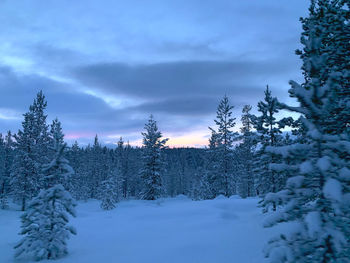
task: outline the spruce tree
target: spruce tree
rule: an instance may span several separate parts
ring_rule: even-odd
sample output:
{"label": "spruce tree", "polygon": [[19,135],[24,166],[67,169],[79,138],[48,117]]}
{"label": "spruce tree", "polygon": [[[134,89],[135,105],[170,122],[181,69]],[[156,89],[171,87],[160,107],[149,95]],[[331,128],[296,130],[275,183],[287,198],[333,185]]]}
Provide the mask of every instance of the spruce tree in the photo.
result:
{"label": "spruce tree", "polygon": [[142,132],[143,139],[142,156],[142,162],[141,177],[144,183],[141,195],[141,198],[147,200],[154,200],[160,197],[163,193],[162,180],[161,174],[163,170],[164,166],[161,157],[161,152],[165,145],[168,139],[162,139],[162,133],[158,129],[157,124],[152,115],[151,115],[148,121],[144,128],[146,132]]}
{"label": "spruce tree", "polygon": [[48,130],[48,126],[46,123],[46,116],[44,111],[47,105],[45,98],[41,90],[33,103],[29,108],[28,112],[24,114],[24,120],[22,123],[22,130],[19,130],[15,137],[16,145],[16,153],[13,166],[11,180],[11,187],[15,200],[21,201],[23,212],[26,207],[26,202],[34,196],[38,194],[39,190],[42,186],[43,179],[42,169],[42,165],[48,162],[50,154],[49,153],[49,146],[50,140]]}
{"label": "spruce tree", "polygon": [[87,170],[88,172],[88,160],[84,150],[80,148],[78,143],[76,140],[73,145],[67,150],[67,158],[76,174],[70,176],[70,185],[71,187],[70,192],[76,200],[87,200],[90,196],[89,188],[88,175]]}
{"label": "spruce tree", "polygon": [[198,167],[193,174],[191,182],[191,190],[190,195],[193,200],[204,200],[209,199],[213,196],[212,195],[210,187],[208,180],[208,175],[206,170],[202,167]]}
{"label": "spruce tree", "polygon": [[250,105],[246,105],[243,107],[241,120],[242,124],[240,140],[241,138],[242,142],[236,147],[235,152],[236,162],[238,166],[239,180],[238,191],[241,197],[246,197],[255,195],[254,178],[254,172],[253,174],[254,166],[254,155],[256,142],[255,135],[252,131],[253,127],[253,116],[250,112],[252,108]]}
{"label": "spruce tree", "polygon": [[16,201],[21,201],[21,210],[25,211],[27,202],[34,196],[36,191],[38,187],[37,181],[38,173],[38,165],[37,160],[34,149],[34,141],[31,133],[33,120],[34,116],[31,112],[27,112],[29,113],[24,114],[24,120],[22,123],[22,130],[19,130],[15,136],[16,144],[16,154],[14,160],[13,169],[11,177],[11,187],[13,196]]}
{"label": "spruce tree", "polygon": [[69,220],[69,215],[75,216],[75,201],[68,192],[64,188],[61,183],[74,172],[69,163],[64,157],[64,151],[66,146],[63,142],[63,135],[61,131],[59,122],[57,120],[52,139],[53,159],[43,167],[43,173],[45,175],[43,184],[45,188],[40,191],[38,195],[29,202],[27,210],[21,217],[22,227],[20,234],[25,236],[20,241],[15,247],[16,251],[15,257],[20,257],[23,253],[32,256],[35,260],[56,259],[68,254],[67,245],[67,240],[71,234],[76,234],[75,230],[72,226],[68,226]]}
{"label": "spruce tree", "polygon": [[5,191],[5,187],[7,179],[5,175],[5,144],[4,139],[1,133],[0,134],[0,209],[6,209],[8,205],[7,202],[7,197]]}
{"label": "spruce tree", "polygon": [[129,155],[129,150],[130,146],[124,146],[124,142],[121,136],[118,142],[116,150],[117,160],[117,168],[120,174],[120,175],[122,182],[122,192],[123,198],[127,198],[129,193],[129,176],[128,171],[129,159],[128,161]]}
{"label": "spruce tree", "polygon": [[59,184],[46,190],[41,190],[39,194],[33,200],[29,202],[27,210],[21,215],[22,229],[20,234],[25,236],[15,247],[16,251],[15,256],[19,257],[24,254],[26,254],[32,257],[36,260],[55,259],[65,256],[68,252],[67,247],[67,239],[69,239],[70,234],[76,234],[76,230],[72,226],[68,226],[68,215],[75,216],[75,201],[65,189]]}
{"label": "spruce tree", "polygon": [[105,210],[110,210],[115,208],[116,207],[116,203],[120,200],[120,195],[122,187],[119,176],[118,175],[118,171],[119,170],[115,169],[114,170],[110,172],[108,178],[101,183],[101,200],[102,200],[101,204],[101,208]]}
{"label": "spruce tree", "polygon": [[[349,1],[342,1],[321,0],[311,2],[308,17],[301,19],[304,31],[301,40],[304,49],[298,52],[303,62],[302,68],[305,78],[303,85],[291,81],[290,95],[298,100],[299,106],[293,107],[283,104],[283,108],[300,113],[306,137],[304,141],[295,143],[284,149],[275,148],[275,152],[280,152],[285,158],[289,158],[293,163],[286,168],[295,175],[288,180],[285,189],[275,194],[268,194],[265,199],[265,204],[277,203],[282,207],[268,219],[265,226],[273,226],[280,223],[286,222],[294,224],[293,230],[280,235],[270,241],[266,254],[274,262],[349,262],[350,249],[350,204],[349,200],[350,192],[350,140],[348,128],[349,90],[349,79],[350,75],[349,62],[346,66],[343,60],[348,60],[350,54],[349,43],[350,36],[349,25]],[[339,64],[335,61],[339,57]]]}
{"label": "spruce tree", "polygon": [[222,194],[222,195],[229,196],[235,192],[236,185],[231,185],[234,181],[232,170],[232,153],[233,143],[238,135],[231,130],[235,125],[235,118],[232,117],[232,110],[234,107],[229,104],[228,96],[227,98],[226,94],[222,100],[221,100],[217,109],[217,115],[214,121],[217,127],[217,130],[210,128],[212,132],[212,140],[210,144],[216,145],[210,150],[215,151],[215,162],[214,166],[218,169],[211,176],[212,187],[214,192],[215,196]]}
{"label": "spruce tree", "polygon": [[256,130],[259,143],[259,149],[256,151],[255,162],[254,166],[257,167],[254,169],[255,177],[255,185],[258,195],[263,196],[267,193],[272,192],[276,192],[283,187],[283,180],[280,176],[280,174],[269,168],[270,163],[275,162],[277,157],[272,153],[266,151],[266,148],[270,146],[277,146],[280,142],[282,138],[281,135],[282,132],[280,128],[279,123],[276,118],[276,115],[279,111],[279,105],[276,97],[273,97],[269,88],[267,85],[264,95],[265,93],[264,101],[260,101],[258,104],[258,110],[261,115],[253,118],[254,120],[254,127]]}
{"label": "spruce tree", "polygon": [[105,156],[104,151],[100,143],[97,134],[95,137],[93,146],[86,149],[89,153],[89,170],[88,172],[89,180],[90,198],[99,198],[99,191],[101,182],[106,178],[108,171],[104,165],[106,160],[104,154]]}
{"label": "spruce tree", "polygon": [[2,162],[1,166],[3,167],[0,174],[0,209],[4,209],[8,208],[8,197],[11,191],[10,187],[11,169],[13,161],[13,157],[14,153],[12,136],[11,131],[8,131],[7,135],[6,135],[3,144],[2,142],[0,147],[4,147],[1,150]]}
{"label": "spruce tree", "polygon": [[52,161],[44,165],[43,165],[42,169],[45,176],[43,179],[45,188],[49,188],[55,185],[60,184],[65,185],[71,176],[74,175],[74,170],[70,165],[68,160],[64,157],[65,153],[65,150],[67,146],[64,142],[64,135],[62,131],[61,124],[56,118],[53,122],[51,126],[51,142],[52,144],[51,149],[53,153],[53,157]]}

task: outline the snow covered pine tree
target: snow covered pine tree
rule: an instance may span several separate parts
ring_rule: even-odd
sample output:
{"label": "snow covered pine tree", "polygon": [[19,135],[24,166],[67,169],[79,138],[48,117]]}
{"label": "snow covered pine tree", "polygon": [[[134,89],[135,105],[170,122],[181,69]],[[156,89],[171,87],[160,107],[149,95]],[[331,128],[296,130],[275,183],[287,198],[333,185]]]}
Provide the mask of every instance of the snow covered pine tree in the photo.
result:
{"label": "snow covered pine tree", "polygon": [[222,195],[229,196],[232,194],[235,194],[236,189],[236,185],[230,185],[231,182],[235,183],[232,172],[232,153],[233,143],[237,136],[237,134],[231,130],[235,125],[235,118],[232,117],[232,110],[234,107],[229,104],[228,96],[227,98],[226,94],[222,100],[221,100],[217,109],[217,115],[214,121],[218,128],[217,132],[215,129],[208,127],[212,132],[212,137],[210,138],[216,140],[209,143],[215,145],[215,146],[210,149],[215,157],[214,163],[213,164],[216,168],[211,175],[210,181],[212,185],[213,192],[215,196],[222,194]]}
{"label": "snow covered pine tree", "polygon": [[25,212],[21,217],[22,227],[21,235],[25,235],[19,243],[15,246],[16,252],[15,256],[18,257],[23,254],[27,254],[36,260],[53,259],[59,258],[67,254],[67,240],[70,234],[76,234],[75,229],[71,226],[67,226],[69,221],[68,214],[75,216],[75,201],[62,185],[63,181],[74,172],[63,155],[67,144],[63,144],[63,135],[60,128],[60,123],[56,121],[54,124],[52,138],[54,154],[53,160],[44,166],[43,171],[45,175],[43,184],[46,189],[42,189],[37,196],[30,201]]}
{"label": "snow covered pine tree", "polygon": [[272,193],[265,197],[265,204],[277,203],[282,207],[266,221],[266,226],[273,226],[280,223],[287,222],[293,225],[292,231],[283,234],[270,241],[266,254],[273,262],[306,262],[341,263],[349,262],[350,252],[350,142],[349,122],[350,94],[349,80],[350,76],[349,61],[350,56],[349,1],[320,0],[311,2],[308,17],[301,19],[304,31],[300,40],[304,47],[302,51],[297,51],[303,62],[304,83],[300,85],[291,80],[290,96],[297,98],[300,106],[296,107],[282,106],[287,109],[297,112],[303,115],[301,119],[306,129],[306,139],[304,143],[296,143],[282,149],[275,148],[275,152],[295,161],[288,167],[295,176],[289,179],[285,189],[277,193]]}
{"label": "snow covered pine tree", "polygon": [[243,141],[235,149],[234,151],[236,167],[236,170],[239,176],[238,181],[238,192],[240,196],[244,198],[250,196],[255,196],[254,177],[253,169],[254,167],[254,155],[256,143],[256,134],[252,131],[253,127],[253,116],[250,112],[252,108],[250,105],[244,105],[242,112],[242,116],[241,120],[242,124],[241,132],[242,134],[239,138]]}
{"label": "snow covered pine tree", "polygon": [[101,189],[101,197],[102,201],[100,205],[102,209],[107,210],[111,210],[115,208],[116,204],[119,200],[119,194],[121,187],[122,189],[121,184],[119,185],[117,179],[118,181],[118,170],[114,168],[109,174],[107,179],[102,182]]}
{"label": "snow covered pine tree", "polygon": [[[283,187],[283,178],[280,177],[281,174],[270,169],[270,163],[275,162],[277,157],[272,153],[266,150],[267,147],[272,146],[276,146],[280,143],[282,138],[281,134],[282,132],[279,126],[279,121],[276,120],[276,115],[279,111],[279,105],[276,97],[273,97],[268,86],[266,86],[264,101],[260,101],[258,104],[258,111],[262,114],[259,116],[254,118],[254,126],[257,132],[257,137],[261,147],[256,151],[255,158],[255,167],[254,171],[255,175],[255,183],[258,194],[263,197],[267,193],[272,192],[276,192]],[[272,209],[276,209],[274,205]]]}
{"label": "snow covered pine tree", "polygon": [[5,146],[5,142],[1,133],[0,134],[0,209],[4,209],[8,208],[8,205],[6,191],[6,184],[8,180],[8,179],[6,176],[5,169],[6,155]]}
{"label": "snow covered pine tree", "polygon": [[30,107],[28,112],[24,114],[24,120],[22,123],[22,130],[19,130],[15,137],[16,154],[12,168],[11,179],[10,185],[11,183],[12,194],[15,200],[22,202],[22,211],[26,210],[26,202],[39,193],[39,189],[43,186],[41,184],[43,175],[41,169],[42,165],[48,161],[49,152],[48,151],[49,143],[48,126],[46,123],[46,115],[43,113],[47,105],[44,94],[40,91],[33,103]]}
{"label": "snow covered pine tree", "polygon": [[163,191],[161,173],[163,169],[163,164],[161,158],[161,151],[164,147],[168,139],[162,139],[162,134],[158,129],[157,124],[152,115],[151,114],[150,118],[144,129],[147,131],[142,133],[143,137],[142,157],[143,165],[140,173],[143,180],[144,184],[141,195],[142,199],[147,200],[154,200],[160,197]]}

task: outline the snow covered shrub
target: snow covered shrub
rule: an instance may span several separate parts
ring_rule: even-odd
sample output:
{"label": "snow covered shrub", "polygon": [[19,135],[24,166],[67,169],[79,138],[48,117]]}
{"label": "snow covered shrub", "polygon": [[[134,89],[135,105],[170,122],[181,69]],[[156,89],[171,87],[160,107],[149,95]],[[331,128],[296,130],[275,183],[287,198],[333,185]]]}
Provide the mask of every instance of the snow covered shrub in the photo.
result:
{"label": "snow covered shrub", "polygon": [[76,230],[72,226],[68,226],[69,219],[68,215],[75,216],[75,201],[68,192],[64,189],[62,185],[57,185],[46,190],[41,190],[38,196],[33,199],[28,205],[26,212],[21,216],[22,226],[22,231],[19,233],[26,236],[15,246],[16,252],[15,256],[18,257],[24,253],[34,257],[35,260],[52,259],[57,259],[67,254],[67,240],[70,236],[70,234],[76,234]]}

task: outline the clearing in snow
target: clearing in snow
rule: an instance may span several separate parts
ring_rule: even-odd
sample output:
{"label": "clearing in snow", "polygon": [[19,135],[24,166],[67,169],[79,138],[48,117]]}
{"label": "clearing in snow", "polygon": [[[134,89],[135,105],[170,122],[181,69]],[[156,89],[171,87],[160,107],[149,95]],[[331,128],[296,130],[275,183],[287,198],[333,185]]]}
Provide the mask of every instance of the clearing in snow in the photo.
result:
{"label": "clearing in snow", "polygon": [[[263,229],[262,224],[264,216],[257,207],[258,199],[254,198],[241,199],[237,197],[225,198],[220,196],[214,200],[193,201],[184,196],[173,198],[160,199],[155,201],[147,201],[133,200],[120,202],[115,210],[107,211],[101,210],[99,201],[91,200],[85,203],[80,201],[77,208],[77,217],[70,220],[70,224],[76,227],[78,234],[68,241],[69,255],[54,262],[61,263],[75,263],[79,262],[88,263],[104,262],[133,263],[230,263],[234,262],[245,263],[261,263],[265,261],[262,249],[275,229]],[[20,230],[20,216],[21,212],[13,210],[0,210],[0,263],[19,262],[29,262],[27,258],[14,259],[14,245],[22,238],[17,234]]]}

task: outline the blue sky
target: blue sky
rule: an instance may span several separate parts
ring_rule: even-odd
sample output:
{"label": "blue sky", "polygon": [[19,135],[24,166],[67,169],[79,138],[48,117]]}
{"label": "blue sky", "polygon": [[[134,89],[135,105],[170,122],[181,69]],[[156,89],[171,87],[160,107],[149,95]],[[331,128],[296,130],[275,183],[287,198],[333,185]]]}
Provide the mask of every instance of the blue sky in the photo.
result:
{"label": "blue sky", "polygon": [[6,0],[0,2],[0,133],[10,129],[14,131],[20,128],[22,117],[38,91],[42,89],[46,95],[48,102],[47,112],[50,120],[57,117],[61,120],[68,141],[77,140],[83,144],[91,141],[96,132],[103,143],[112,143],[122,136],[134,144],[140,143],[143,125],[151,113],[155,116],[164,135],[170,138],[169,145],[201,146],[206,143],[209,132],[207,127],[212,125],[217,104],[224,94],[228,95],[238,118],[244,104],[252,104],[254,108],[263,95],[266,84],[270,86],[274,95],[284,102],[292,102],[288,97],[288,80],[301,80],[300,61],[293,51],[298,48],[301,29],[299,17],[307,14],[308,1],[302,0],[289,1],[283,0],[215,1],[183,0],[173,1],[114,1],[102,0],[98,1],[78,0],[72,1]]}

